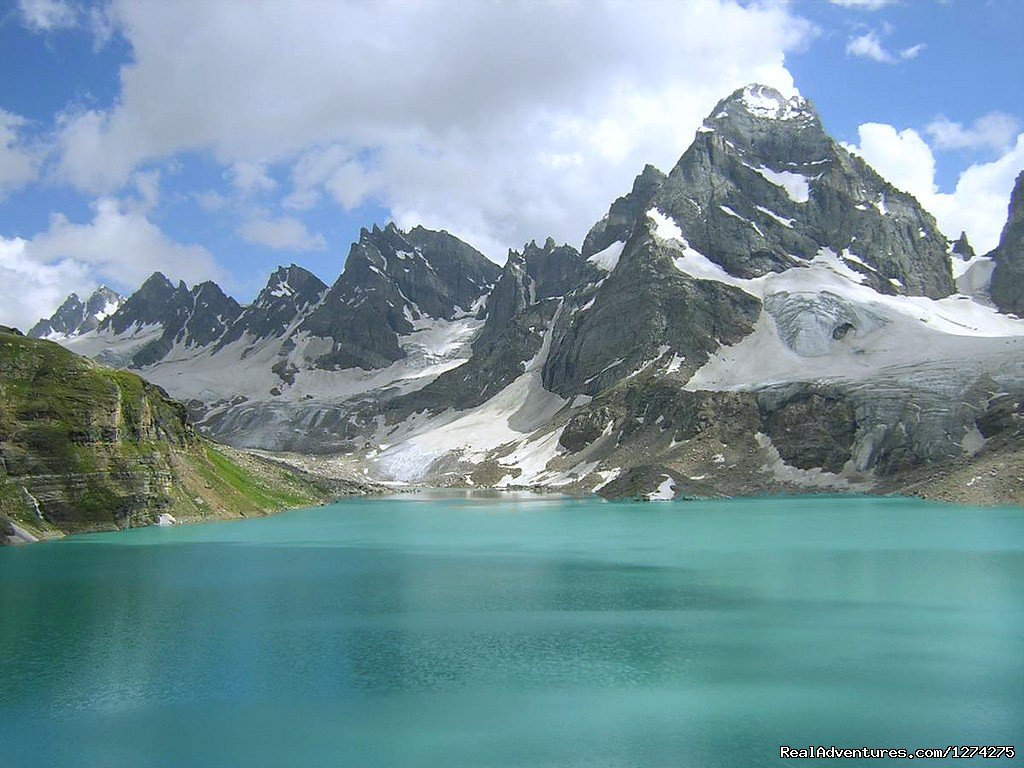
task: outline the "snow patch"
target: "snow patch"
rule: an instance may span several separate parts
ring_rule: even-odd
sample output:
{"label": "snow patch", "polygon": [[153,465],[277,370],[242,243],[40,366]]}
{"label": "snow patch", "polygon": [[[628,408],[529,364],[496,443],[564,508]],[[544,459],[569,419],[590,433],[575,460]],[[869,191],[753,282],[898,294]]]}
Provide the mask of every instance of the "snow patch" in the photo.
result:
{"label": "snow patch", "polygon": [[756,205],[755,208],[784,226],[788,228],[793,228],[795,219],[791,218],[787,219],[772,211],[760,205]]}
{"label": "snow patch", "polygon": [[662,475],[663,479],[656,491],[646,494],[647,501],[672,501],[675,497],[675,484],[671,477],[667,475]]}
{"label": "snow patch", "polygon": [[606,272],[612,272],[616,267],[625,245],[625,241],[617,241],[601,251],[590,256],[587,261]]}
{"label": "snow patch", "polygon": [[776,171],[764,166],[755,167],[748,166],[772,184],[783,189],[793,202],[804,203],[809,201],[810,191],[808,178],[802,174],[790,171]]}

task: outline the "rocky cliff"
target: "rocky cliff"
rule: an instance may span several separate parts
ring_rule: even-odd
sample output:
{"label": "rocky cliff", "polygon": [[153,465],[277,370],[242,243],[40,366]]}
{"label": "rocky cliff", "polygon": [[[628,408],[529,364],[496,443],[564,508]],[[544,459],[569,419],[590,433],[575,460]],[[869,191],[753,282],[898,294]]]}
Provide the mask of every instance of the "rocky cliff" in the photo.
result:
{"label": "rocky cliff", "polygon": [[186,419],[184,407],[170,400],[162,390],[130,372],[113,370],[75,355],[52,342],[35,340],[6,329],[0,333],[0,539],[16,530],[42,536],[63,532],[113,529],[149,524],[165,513],[180,519],[258,513],[328,499],[333,489],[217,446],[198,436]]}
{"label": "rocky cliff", "polygon": [[1012,194],[1008,212],[1008,220],[1001,234],[999,245],[988,256],[993,260],[995,267],[992,274],[990,294],[997,307],[1003,312],[1024,316],[1024,171],[1017,177]]}

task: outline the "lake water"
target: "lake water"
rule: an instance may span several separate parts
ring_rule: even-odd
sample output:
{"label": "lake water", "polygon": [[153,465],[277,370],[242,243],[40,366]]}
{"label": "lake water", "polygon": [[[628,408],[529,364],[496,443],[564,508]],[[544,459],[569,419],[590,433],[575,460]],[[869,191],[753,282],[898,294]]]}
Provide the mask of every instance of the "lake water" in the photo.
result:
{"label": "lake water", "polygon": [[547,498],[356,500],[257,520],[94,535],[0,551],[0,766],[245,766],[776,766],[780,745],[927,747],[964,744],[1024,745],[1024,509],[982,509],[873,498],[791,498],[662,504],[625,504]]}

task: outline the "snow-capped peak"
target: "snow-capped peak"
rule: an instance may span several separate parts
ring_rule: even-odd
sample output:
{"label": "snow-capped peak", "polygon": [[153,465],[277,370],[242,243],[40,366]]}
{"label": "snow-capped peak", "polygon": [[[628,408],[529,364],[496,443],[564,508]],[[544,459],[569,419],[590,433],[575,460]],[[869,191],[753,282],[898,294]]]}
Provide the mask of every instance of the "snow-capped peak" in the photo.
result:
{"label": "snow-capped peak", "polygon": [[744,88],[740,96],[740,100],[746,110],[754,116],[768,119],[789,120],[808,116],[809,112],[807,101],[798,95],[787,98],[777,90],[769,86],[758,84],[751,84]]}

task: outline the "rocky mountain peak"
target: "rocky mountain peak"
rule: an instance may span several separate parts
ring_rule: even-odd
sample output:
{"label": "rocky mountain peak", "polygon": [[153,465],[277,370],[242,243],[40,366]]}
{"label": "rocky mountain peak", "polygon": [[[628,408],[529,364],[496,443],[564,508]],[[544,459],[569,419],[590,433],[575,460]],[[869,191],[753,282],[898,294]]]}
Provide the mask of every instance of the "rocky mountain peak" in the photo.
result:
{"label": "rocky mountain peak", "polygon": [[624,242],[629,239],[636,222],[642,219],[652,199],[668,177],[653,165],[647,164],[635,178],[630,192],[614,201],[606,215],[592,227],[586,236],[582,248],[582,257],[586,259],[605,250],[617,242]]}
{"label": "rocky mountain peak", "polygon": [[730,117],[734,119],[742,115],[761,120],[794,121],[802,121],[817,120],[817,115],[809,102],[798,95],[787,97],[773,87],[754,83],[737,90],[720,102],[707,122],[721,120]]}
{"label": "rocky mountain peak", "polygon": [[607,216],[592,228],[583,247],[586,258],[618,242],[625,242],[654,207],[678,228],[690,247],[734,277],[753,278],[803,265],[832,251],[869,286],[882,293],[942,297],[953,291],[947,241],[934,220],[913,197],[893,187],[858,157],[853,156],[827,135],[810,102],[798,97],[787,98],[767,86],[747,86],[719,102],[667,178],[657,183],[657,174],[644,168],[630,193],[614,203]]}
{"label": "rocky mountain peak", "polygon": [[193,305],[193,297],[183,281],[176,287],[162,272],[154,272],[124,303],[120,309],[100,324],[100,329],[109,329],[118,334],[126,333],[132,326],[173,325],[179,326]]}
{"label": "rocky mountain peak", "polygon": [[301,330],[330,342],[330,349],[316,358],[313,365],[324,368],[361,367],[367,369],[385,367],[406,356],[398,337],[412,333],[419,321],[430,320],[452,321],[475,310],[498,278],[501,269],[478,251],[449,233],[420,227],[404,232],[392,223],[382,229],[378,226],[361,230],[359,241],[352,246],[343,272],[321,302],[303,321]]}
{"label": "rocky mountain peak", "polygon": [[30,336],[36,338],[52,338],[77,336],[96,329],[105,319],[117,311],[124,300],[119,294],[105,285],[101,285],[83,302],[76,293],[70,294],[50,318],[40,320],[29,332]]}
{"label": "rocky mountain peak", "polygon": [[247,334],[256,341],[282,335],[319,301],[327,289],[327,285],[314,274],[293,263],[286,267],[281,265],[270,276],[266,284],[251,305],[243,309],[236,320],[216,345],[218,351]]}
{"label": "rocky mountain peak", "polygon": [[955,254],[965,261],[968,261],[975,257],[975,252],[968,240],[966,232],[961,231],[960,236],[951,244],[951,252]]}

